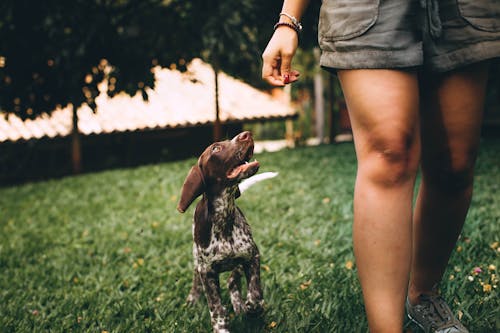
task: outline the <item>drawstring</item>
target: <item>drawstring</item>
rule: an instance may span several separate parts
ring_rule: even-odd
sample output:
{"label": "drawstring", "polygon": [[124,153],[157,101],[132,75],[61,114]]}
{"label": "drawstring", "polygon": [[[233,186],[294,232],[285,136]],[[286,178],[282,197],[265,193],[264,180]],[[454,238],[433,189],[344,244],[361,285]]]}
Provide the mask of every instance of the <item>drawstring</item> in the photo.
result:
{"label": "drawstring", "polygon": [[442,32],[442,27],[441,20],[439,14],[439,5],[438,0],[420,0],[421,7],[425,9],[426,11],[429,26],[430,34],[432,38],[436,39],[440,37]]}

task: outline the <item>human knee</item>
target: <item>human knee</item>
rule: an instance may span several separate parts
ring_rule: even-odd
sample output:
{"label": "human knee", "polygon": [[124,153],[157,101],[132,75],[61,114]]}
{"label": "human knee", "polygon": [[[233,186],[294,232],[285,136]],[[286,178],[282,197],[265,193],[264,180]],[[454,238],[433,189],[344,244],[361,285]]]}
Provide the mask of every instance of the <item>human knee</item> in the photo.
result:
{"label": "human knee", "polygon": [[440,190],[447,192],[459,192],[471,188],[473,181],[474,167],[476,159],[476,151],[471,151],[467,152],[443,153],[437,154],[432,158],[425,159],[422,164],[424,178],[427,183]]}
{"label": "human knee", "polygon": [[375,137],[373,137],[369,146],[364,165],[368,173],[372,180],[384,186],[392,186],[400,184],[414,178],[418,167],[418,151],[415,146],[416,144],[415,140],[412,136],[404,134],[385,134]]}

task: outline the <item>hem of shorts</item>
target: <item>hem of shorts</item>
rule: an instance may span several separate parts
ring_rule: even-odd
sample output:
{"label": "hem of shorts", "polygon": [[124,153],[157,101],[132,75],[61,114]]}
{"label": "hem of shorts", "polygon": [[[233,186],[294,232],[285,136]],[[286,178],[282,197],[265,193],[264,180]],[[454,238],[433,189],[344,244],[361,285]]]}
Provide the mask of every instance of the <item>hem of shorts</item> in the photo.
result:
{"label": "hem of shorts", "polygon": [[471,65],[483,61],[500,57],[500,38],[499,40],[485,41],[472,45],[468,47],[445,54],[433,57],[429,61],[424,64],[424,68],[438,72],[445,72],[454,70],[464,66]]}
{"label": "hem of shorts", "polygon": [[332,51],[323,51],[320,60],[321,67],[334,71],[338,69],[383,69],[406,68],[410,68],[424,65],[423,64],[423,55],[421,50],[403,51],[405,52],[389,51],[364,50],[360,51],[343,53]]}

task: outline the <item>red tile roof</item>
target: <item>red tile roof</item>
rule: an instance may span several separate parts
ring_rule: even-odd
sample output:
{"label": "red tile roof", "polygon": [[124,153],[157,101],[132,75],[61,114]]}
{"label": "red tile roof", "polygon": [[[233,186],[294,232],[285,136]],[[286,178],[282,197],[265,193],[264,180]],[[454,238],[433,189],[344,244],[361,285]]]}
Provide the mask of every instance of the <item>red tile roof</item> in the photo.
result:
{"label": "red tile roof", "polygon": [[[214,82],[214,73],[210,66],[196,58],[188,67],[188,71],[184,73],[178,71],[158,67],[154,69],[156,80],[155,89],[148,90],[149,101],[145,103],[139,93],[132,97],[123,93],[111,98],[102,92],[96,99],[97,109],[95,113],[85,104],[78,109],[79,129],[84,135],[152,129],[186,127],[212,123],[215,121]],[[224,73],[219,74],[219,94],[220,118],[222,122],[235,120],[242,121],[288,118],[295,116],[296,112],[289,103],[282,101]],[[34,120],[22,120],[13,114],[6,118],[0,114],[0,142],[36,139],[44,137],[64,137],[70,135],[72,124],[70,107],[53,111],[50,115],[43,115]],[[100,86],[102,91],[106,86]]]}

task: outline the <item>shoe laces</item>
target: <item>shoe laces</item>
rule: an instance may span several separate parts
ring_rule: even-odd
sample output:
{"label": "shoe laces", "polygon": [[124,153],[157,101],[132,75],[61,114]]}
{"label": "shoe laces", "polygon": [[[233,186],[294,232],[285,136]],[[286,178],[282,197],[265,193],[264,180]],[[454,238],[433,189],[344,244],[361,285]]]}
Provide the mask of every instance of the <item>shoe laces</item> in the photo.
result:
{"label": "shoe laces", "polygon": [[442,327],[452,322],[453,318],[449,308],[442,297],[438,295],[420,295],[420,303],[418,307],[423,316],[429,319],[432,328],[437,329]]}

